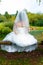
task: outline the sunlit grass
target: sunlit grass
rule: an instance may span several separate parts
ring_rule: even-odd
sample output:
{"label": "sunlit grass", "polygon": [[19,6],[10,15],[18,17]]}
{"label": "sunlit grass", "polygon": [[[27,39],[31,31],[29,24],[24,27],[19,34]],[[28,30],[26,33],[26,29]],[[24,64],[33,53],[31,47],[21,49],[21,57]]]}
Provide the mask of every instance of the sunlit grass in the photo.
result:
{"label": "sunlit grass", "polygon": [[30,26],[30,29],[33,30],[43,30],[43,26]]}
{"label": "sunlit grass", "polygon": [[37,40],[39,42],[43,41],[43,30],[34,30],[30,31],[30,35],[31,33]]}
{"label": "sunlit grass", "polygon": [[43,65],[43,57],[31,58],[32,57],[25,58],[21,58],[11,59],[7,59],[3,56],[1,56],[0,59],[0,65]]}

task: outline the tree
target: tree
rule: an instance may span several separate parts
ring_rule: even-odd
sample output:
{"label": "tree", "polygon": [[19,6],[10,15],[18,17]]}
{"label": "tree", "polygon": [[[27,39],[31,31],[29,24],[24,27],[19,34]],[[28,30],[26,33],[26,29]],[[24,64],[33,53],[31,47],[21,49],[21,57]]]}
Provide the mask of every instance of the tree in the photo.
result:
{"label": "tree", "polygon": [[37,0],[35,1],[39,3],[40,6],[41,0]]}
{"label": "tree", "polygon": [[2,22],[6,21],[6,17],[5,16],[0,14],[0,22]]}
{"label": "tree", "polygon": [[1,3],[1,0],[0,1]]}
{"label": "tree", "polygon": [[6,11],[4,15],[8,20],[10,17],[10,16],[7,11]]}
{"label": "tree", "polygon": [[16,17],[18,13],[18,12],[17,10],[15,16]]}

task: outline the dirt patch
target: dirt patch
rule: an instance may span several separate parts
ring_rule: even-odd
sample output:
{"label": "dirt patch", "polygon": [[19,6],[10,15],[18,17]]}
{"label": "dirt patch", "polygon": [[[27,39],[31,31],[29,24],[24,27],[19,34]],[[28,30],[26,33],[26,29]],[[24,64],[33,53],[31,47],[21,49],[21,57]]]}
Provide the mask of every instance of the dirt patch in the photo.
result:
{"label": "dirt patch", "polygon": [[39,45],[37,49],[31,52],[20,52],[10,53],[2,51],[0,53],[0,58],[2,56],[6,58],[6,59],[10,59],[23,58],[36,58],[42,56],[43,58],[43,50],[42,52],[43,48],[43,45]]}
{"label": "dirt patch", "polygon": [[37,49],[31,52],[21,52],[9,53],[4,51],[0,51],[0,59],[1,65],[43,65],[43,45],[39,45]]}

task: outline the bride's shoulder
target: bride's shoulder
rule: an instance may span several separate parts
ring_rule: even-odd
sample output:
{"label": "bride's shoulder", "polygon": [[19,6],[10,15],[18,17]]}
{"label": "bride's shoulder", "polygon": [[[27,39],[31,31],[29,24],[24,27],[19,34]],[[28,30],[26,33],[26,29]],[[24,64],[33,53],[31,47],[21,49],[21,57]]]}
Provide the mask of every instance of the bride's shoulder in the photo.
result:
{"label": "bride's shoulder", "polygon": [[7,36],[12,36],[13,34],[13,32],[11,32],[6,35]]}
{"label": "bride's shoulder", "polygon": [[12,36],[16,35],[15,34],[13,31],[8,34],[8,35]]}
{"label": "bride's shoulder", "polygon": [[14,33],[15,32],[11,32],[6,35],[13,35]]}

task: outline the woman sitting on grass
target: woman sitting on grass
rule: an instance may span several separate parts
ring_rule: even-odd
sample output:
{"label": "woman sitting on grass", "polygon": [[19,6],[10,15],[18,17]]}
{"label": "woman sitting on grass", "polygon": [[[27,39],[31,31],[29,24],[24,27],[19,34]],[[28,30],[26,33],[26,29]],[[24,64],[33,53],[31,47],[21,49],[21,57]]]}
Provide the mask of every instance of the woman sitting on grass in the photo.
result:
{"label": "woman sitting on grass", "polygon": [[12,45],[1,45],[1,49],[4,50],[6,50],[8,52],[24,52],[22,51],[29,52],[30,51],[31,53],[31,51],[36,49],[37,47],[37,40],[33,37],[35,36],[33,36],[28,32],[31,31],[27,28],[29,28],[29,23],[26,12],[24,11],[22,11],[18,13],[14,23],[13,30],[13,31],[6,36],[3,40],[4,41],[8,41],[12,42]]}

